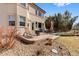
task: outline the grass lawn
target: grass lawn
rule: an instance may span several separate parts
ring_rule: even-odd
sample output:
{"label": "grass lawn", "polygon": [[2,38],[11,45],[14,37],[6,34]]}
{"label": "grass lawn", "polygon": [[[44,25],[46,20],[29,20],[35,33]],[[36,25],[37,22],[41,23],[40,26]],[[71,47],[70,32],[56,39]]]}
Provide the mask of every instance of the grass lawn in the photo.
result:
{"label": "grass lawn", "polygon": [[77,36],[62,36],[57,39],[55,40],[58,42],[66,46],[71,54],[71,55],[75,55],[75,56],[79,55],[79,37]]}

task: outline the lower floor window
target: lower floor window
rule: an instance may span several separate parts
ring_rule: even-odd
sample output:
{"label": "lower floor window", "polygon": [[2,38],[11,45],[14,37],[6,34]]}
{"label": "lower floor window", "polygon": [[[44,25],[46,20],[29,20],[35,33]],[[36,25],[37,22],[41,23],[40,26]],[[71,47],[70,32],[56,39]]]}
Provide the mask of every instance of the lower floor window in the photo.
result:
{"label": "lower floor window", "polygon": [[36,29],[37,27],[37,21],[36,23]]}
{"label": "lower floor window", "polygon": [[38,27],[41,28],[42,27],[42,23],[38,23]]}
{"label": "lower floor window", "polygon": [[20,26],[25,26],[26,17],[22,16],[20,16]]}
{"label": "lower floor window", "polygon": [[13,15],[10,15],[8,16],[9,26],[15,26],[15,17]]}
{"label": "lower floor window", "polygon": [[9,21],[9,26],[15,26],[15,21]]}
{"label": "lower floor window", "polygon": [[34,30],[34,23],[32,23],[32,30]]}
{"label": "lower floor window", "polygon": [[20,22],[20,26],[25,26],[25,22]]}

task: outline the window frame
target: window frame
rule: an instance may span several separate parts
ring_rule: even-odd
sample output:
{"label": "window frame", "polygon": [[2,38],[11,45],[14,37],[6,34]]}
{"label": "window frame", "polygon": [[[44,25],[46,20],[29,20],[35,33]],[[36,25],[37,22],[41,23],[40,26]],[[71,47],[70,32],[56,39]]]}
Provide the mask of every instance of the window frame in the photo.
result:
{"label": "window frame", "polygon": [[32,22],[32,30],[34,30],[34,22]]}
{"label": "window frame", "polygon": [[26,7],[26,3],[20,3],[22,6]]}
{"label": "window frame", "polygon": [[[20,16],[19,26],[23,27],[26,26],[26,17],[24,16]],[[22,19],[21,21],[21,17],[25,19],[24,20]]]}
{"label": "window frame", "polygon": [[42,14],[40,11],[38,14],[41,18]]}
{"label": "window frame", "polygon": [[36,23],[36,29],[38,26],[37,27],[38,23],[38,22],[34,22]]}
{"label": "window frame", "polygon": [[38,15],[38,12],[35,8],[35,15],[39,16]]}
{"label": "window frame", "polygon": [[8,15],[8,25],[11,26],[15,26],[16,25],[15,20],[15,16],[13,15]]}

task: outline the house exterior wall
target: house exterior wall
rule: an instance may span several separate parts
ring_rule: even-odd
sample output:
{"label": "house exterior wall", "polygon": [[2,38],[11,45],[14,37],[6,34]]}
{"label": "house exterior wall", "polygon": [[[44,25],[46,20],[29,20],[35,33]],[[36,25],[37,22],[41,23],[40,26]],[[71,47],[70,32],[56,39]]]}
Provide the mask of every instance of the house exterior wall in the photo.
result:
{"label": "house exterior wall", "polygon": [[11,15],[15,16],[15,21],[16,19],[16,4],[8,3],[0,3],[0,24],[4,29],[5,31],[7,29],[9,24],[8,23],[8,16]]}
{"label": "house exterior wall", "polygon": [[[35,25],[36,21],[38,23],[42,23],[44,24],[45,20],[44,17],[36,15],[35,11],[36,13],[36,10],[40,12],[40,11],[31,6],[29,6],[29,18],[30,26],[32,27],[32,24],[30,23],[34,23],[34,28],[35,29],[31,31],[33,32],[34,31],[37,29],[38,29],[40,28],[36,27],[36,23]],[[41,28],[46,28],[44,26]],[[39,25],[37,24],[37,26]],[[31,28],[29,28],[31,29],[33,28]]]}
{"label": "house exterior wall", "polygon": [[[27,7],[23,7],[21,4],[17,4],[17,29],[22,33],[24,33],[25,29],[26,26],[27,28]],[[19,21],[20,23],[20,16],[22,16],[26,17],[26,19],[25,26],[20,26]]]}
{"label": "house exterior wall", "polygon": [[[4,26],[5,31],[7,29],[9,25],[9,23],[8,19],[9,21],[8,16],[11,15],[15,17],[15,23],[16,27],[18,30],[18,31],[22,32],[22,35],[24,33],[25,29],[25,27],[27,27],[31,33],[34,33],[35,31],[36,28],[37,30],[35,22],[37,22],[44,23],[45,19],[44,21],[44,17],[37,16],[35,13],[35,11],[36,9],[31,6],[30,5],[26,3],[26,6],[25,7],[23,6],[19,3],[18,4],[14,3],[0,3],[0,24],[3,28]],[[19,21],[20,23],[20,16],[24,16],[26,18],[25,25],[25,26],[20,26]],[[32,23],[34,23],[34,30],[32,30]],[[38,24],[37,25],[38,27]]]}

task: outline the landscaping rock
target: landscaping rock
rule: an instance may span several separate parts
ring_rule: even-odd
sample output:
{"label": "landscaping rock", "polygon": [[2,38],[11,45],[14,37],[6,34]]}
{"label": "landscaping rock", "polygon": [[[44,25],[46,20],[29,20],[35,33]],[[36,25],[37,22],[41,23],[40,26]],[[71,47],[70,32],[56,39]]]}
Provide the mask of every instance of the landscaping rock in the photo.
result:
{"label": "landscaping rock", "polygon": [[[37,40],[35,43],[31,44],[24,44],[17,40],[16,39],[15,46],[11,49],[6,50],[8,49],[5,50],[5,52],[3,49],[2,53],[0,53],[1,56],[60,56],[64,55],[62,56],[67,55],[69,56],[68,52],[69,54],[69,52],[66,47],[56,42],[52,39],[49,38],[47,41],[47,39],[43,40]],[[44,45],[49,42],[50,40],[52,43],[52,45]],[[56,51],[52,52],[52,49],[56,49],[57,50],[57,54]],[[62,46],[62,50],[60,51],[59,45],[61,48]]]}

